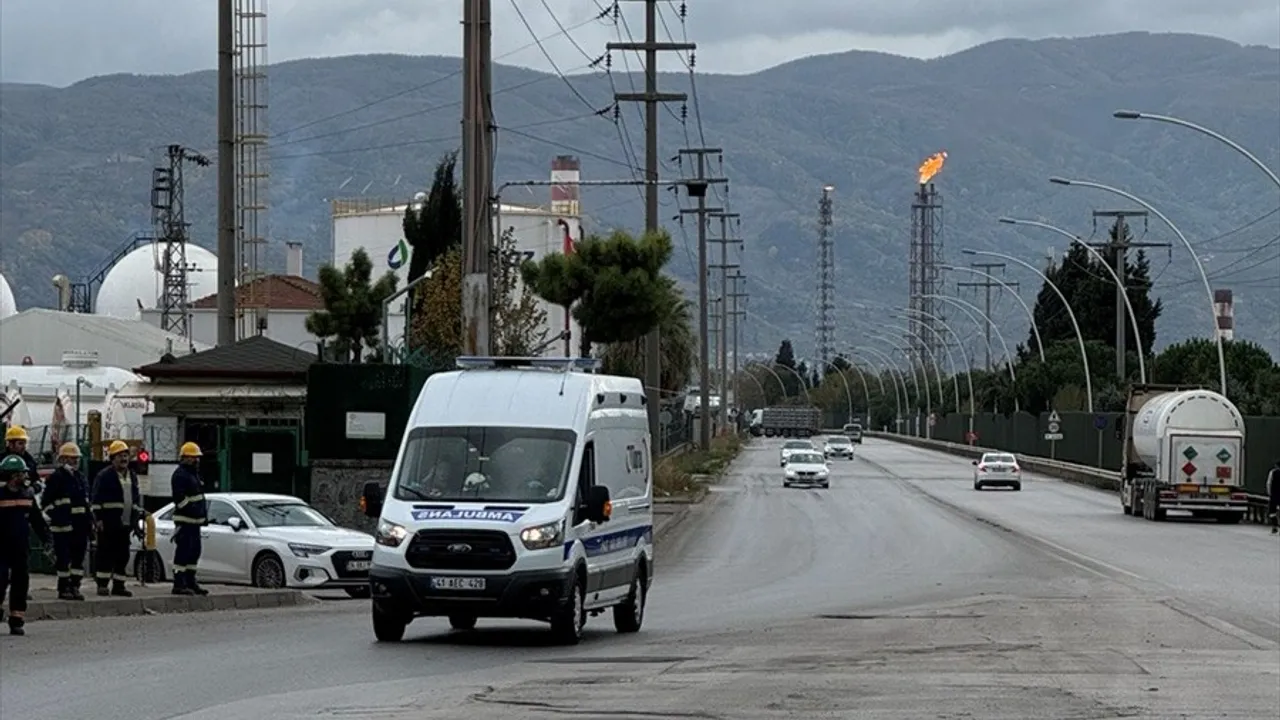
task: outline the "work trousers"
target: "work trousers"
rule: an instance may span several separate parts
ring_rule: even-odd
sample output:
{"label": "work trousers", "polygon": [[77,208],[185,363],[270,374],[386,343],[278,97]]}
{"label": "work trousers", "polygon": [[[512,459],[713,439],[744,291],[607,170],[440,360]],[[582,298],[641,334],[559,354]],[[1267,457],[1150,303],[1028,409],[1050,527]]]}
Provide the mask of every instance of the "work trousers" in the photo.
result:
{"label": "work trousers", "polygon": [[12,619],[24,618],[27,607],[30,579],[29,562],[26,545],[24,542],[20,548],[16,547],[0,555],[0,605],[4,604],[6,588],[9,594],[9,614]]}
{"label": "work trousers", "polygon": [[1271,497],[1269,500],[1270,525],[1274,528],[1280,527],[1280,497]]}
{"label": "work trousers", "polygon": [[55,561],[55,569],[58,578],[78,578],[84,575],[84,561],[89,542],[89,528],[73,527],[67,530],[53,531],[53,538]]}
{"label": "work trousers", "polygon": [[130,554],[130,528],[125,525],[105,524],[98,535],[98,544],[95,562],[95,577],[99,585],[104,585],[111,580],[123,582],[127,579],[126,572]]}
{"label": "work trousers", "polygon": [[178,524],[174,537],[175,546],[173,571],[175,588],[195,588],[195,581],[198,564],[202,552],[201,527],[193,524]]}

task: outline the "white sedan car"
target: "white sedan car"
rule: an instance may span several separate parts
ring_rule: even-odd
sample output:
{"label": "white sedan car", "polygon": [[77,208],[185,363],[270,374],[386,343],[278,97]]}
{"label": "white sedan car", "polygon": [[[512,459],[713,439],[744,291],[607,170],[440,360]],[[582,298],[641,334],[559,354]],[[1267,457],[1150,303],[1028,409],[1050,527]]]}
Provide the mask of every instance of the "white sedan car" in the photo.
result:
{"label": "white sedan car", "polygon": [[1014,455],[1007,453],[984,453],[980,459],[973,461],[974,468],[973,489],[978,490],[988,487],[1009,487],[1016,491],[1021,491],[1021,481],[1020,468]]}
{"label": "white sedan car", "polygon": [[[375,539],[370,534],[337,526],[329,518],[300,499],[292,496],[254,493],[207,493],[208,524],[201,528],[202,552],[198,567],[197,581],[206,583],[247,584],[265,588],[342,589],[353,597],[368,597],[368,579]],[[145,573],[147,582],[159,582],[172,577],[167,568],[172,567],[175,546],[172,541],[174,530],[172,503],[156,512],[156,540],[160,567],[149,567]],[[134,540],[134,551],[141,549],[139,542]]]}
{"label": "white sedan car", "polygon": [[794,485],[814,485],[824,488],[829,488],[829,468],[826,460],[823,455],[815,450],[794,453],[789,459],[785,466],[784,487],[790,487]]}
{"label": "white sedan car", "polygon": [[788,462],[791,455],[796,453],[805,452],[818,452],[813,442],[809,440],[789,440],[784,443],[780,453],[780,466],[785,466]]}
{"label": "white sedan car", "polygon": [[833,457],[840,458],[854,459],[854,447],[853,442],[848,436],[830,436],[826,441],[824,448],[824,455],[829,458]]}

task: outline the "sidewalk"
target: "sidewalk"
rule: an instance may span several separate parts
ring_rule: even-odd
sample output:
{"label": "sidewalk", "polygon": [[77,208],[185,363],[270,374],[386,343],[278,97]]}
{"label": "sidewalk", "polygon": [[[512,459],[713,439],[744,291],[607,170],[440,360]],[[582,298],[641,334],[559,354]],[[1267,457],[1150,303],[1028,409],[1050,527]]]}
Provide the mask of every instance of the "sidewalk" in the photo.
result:
{"label": "sidewalk", "polygon": [[85,601],[64,601],[57,598],[55,577],[47,575],[32,575],[30,598],[26,617],[28,621],[79,619],[83,618],[243,609],[291,607],[316,601],[296,589],[268,590],[245,586],[207,585],[209,596],[172,596],[170,583],[142,585],[132,581],[126,585],[134,596],[130,598],[96,596],[96,585],[91,578],[85,578],[81,588]]}

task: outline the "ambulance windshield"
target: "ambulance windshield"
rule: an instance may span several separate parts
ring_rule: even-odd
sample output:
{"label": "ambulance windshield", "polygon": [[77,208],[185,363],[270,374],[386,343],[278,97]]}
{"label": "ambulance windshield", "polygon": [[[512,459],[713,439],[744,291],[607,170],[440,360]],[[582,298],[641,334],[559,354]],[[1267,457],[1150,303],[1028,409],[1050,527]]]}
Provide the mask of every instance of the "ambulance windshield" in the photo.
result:
{"label": "ambulance windshield", "polygon": [[408,438],[395,486],[395,498],[405,501],[543,503],[556,501],[563,496],[576,438],[573,431],[555,429],[490,427],[432,427],[414,429]]}

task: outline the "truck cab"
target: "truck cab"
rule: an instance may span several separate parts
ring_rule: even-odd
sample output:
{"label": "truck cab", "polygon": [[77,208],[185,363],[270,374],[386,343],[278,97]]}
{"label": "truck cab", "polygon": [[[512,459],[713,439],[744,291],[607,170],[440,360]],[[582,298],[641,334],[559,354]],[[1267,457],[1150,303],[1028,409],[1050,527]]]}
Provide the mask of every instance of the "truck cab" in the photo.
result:
{"label": "truck cab", "polygon": [[644,388],[638,379],[595,374],[598,360],[547,358],[458,358],[460,370],[435,374],[427,380],[412,410],[387,488],[371,482],[364,490],[365,515],[378,518],[370,579],[374,634],[379,641],[400,641],[409,622],[420,617],[447,616],[454,630],[472,629],[479,618],[519,618],[547,621],[560,642],[573,645],[580,641],[587,618],[612,609],[616,631],[627,633],[640,630],[653,567],[651,445]]}

